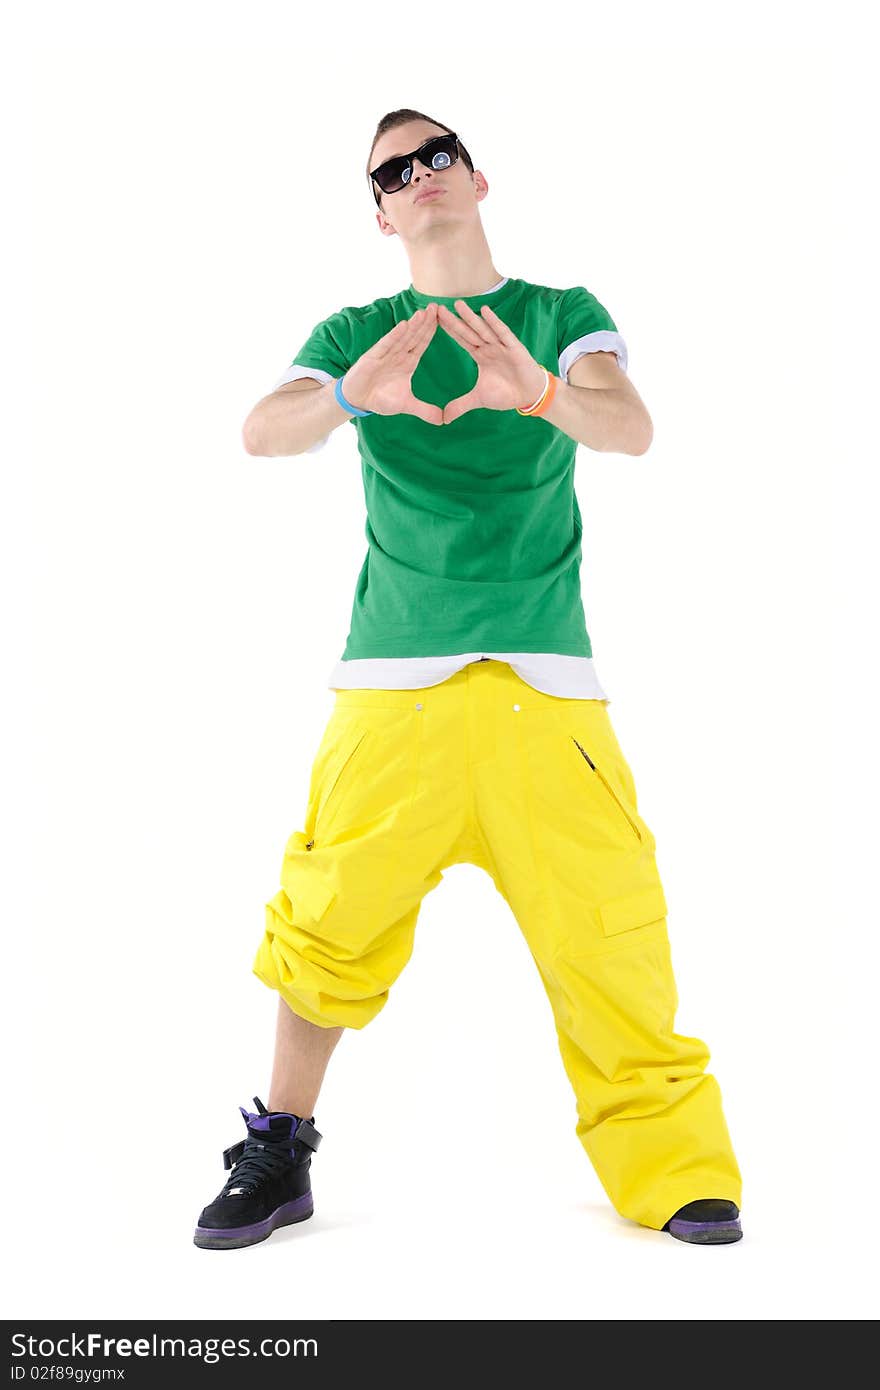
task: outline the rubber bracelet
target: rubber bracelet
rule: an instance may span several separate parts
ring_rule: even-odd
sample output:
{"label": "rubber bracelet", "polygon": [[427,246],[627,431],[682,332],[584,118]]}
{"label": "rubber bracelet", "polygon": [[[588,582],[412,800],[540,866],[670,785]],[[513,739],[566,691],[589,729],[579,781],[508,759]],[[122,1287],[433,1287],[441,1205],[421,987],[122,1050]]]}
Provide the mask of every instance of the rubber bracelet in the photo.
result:
{"label": "rubber bracelet", "polygon": [[548,385],[543,398],[535,408],[529,412],[532,416],[539,415],[537,416],[545,415],[553,400],[560,380],[557,376],[548,373]]}
{"label": "rubber bracelet", "polygon": [[516,408],[518,413],[522,415],[539,416],[545,413],[554,397],[558,381],[557,377],[551,374],[544,368],[545,375],[545,384],[541,394],[533,405],[525,408]]}
{"label": "rubber bracelet", "polygon": [[529,406],[522,408],[516,408],[518,413],[525,414],[531,413],[532,410],[539,406],[546,392],[549,379],[549,375],[546,369],[542,368],[544,372],[544,381],[542,385],[542,389],[535,401]]}
{"label": "rubber bracelet", "polygon": [[358,416],[367,416],[372,414],[372,411],[360,409],[348,402],[345,398],[342,391],[342,383],[344,375],[336,380],[335,385],[335,397],[338,403],[345,409],[351,413]]}

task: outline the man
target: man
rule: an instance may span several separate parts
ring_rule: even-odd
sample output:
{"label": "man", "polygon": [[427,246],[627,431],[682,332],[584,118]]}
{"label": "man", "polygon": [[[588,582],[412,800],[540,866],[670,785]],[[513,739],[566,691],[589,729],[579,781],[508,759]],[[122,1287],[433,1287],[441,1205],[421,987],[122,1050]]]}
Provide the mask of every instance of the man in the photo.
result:
{"label": "man", "polygon": [[393,297],[344,308],[318,324],[272,392],[257,404],[243,427],[247,452],[265,457],[315,452],[344,420],[356,426],[367,507],[368,552],[358,579],[347,644],[329,679],[336,700],[313,765],[304,825],[290,836],[253,972],[280,996],[269,1104],[241,1110],[248,1134],[223,1155],[230,1178],[199,1218],[194,1243],[213,1250],[249,1245],[312,1213],[310,1161],[320,1141],[313,1112],[329,1058],[344,1029],[360,1029],[377,1015],[410,954],[421,901],[453,863],[470,862],[487,869],[523,931],[552,1007],[562,1059],[577,1101],[577,1133],[611,1201],[624,1217],[694,1244],[728,1243],[740,1239],[741,1180],[704,1042],[673,1032],[677,999],[653,835],[638,810],[634,780],[611,725],[584,621],[580,587],[581,521],[572,479],[577,445],[640,456],[651,445],[652,420],[626,373],[626,345],[603,305],[582,285],[563,291],[497,273],[478,212],[489,186],[454,131],[407,108],[387,114],[378,126],[367,167],[380,233],[402,238],[412,283]]}

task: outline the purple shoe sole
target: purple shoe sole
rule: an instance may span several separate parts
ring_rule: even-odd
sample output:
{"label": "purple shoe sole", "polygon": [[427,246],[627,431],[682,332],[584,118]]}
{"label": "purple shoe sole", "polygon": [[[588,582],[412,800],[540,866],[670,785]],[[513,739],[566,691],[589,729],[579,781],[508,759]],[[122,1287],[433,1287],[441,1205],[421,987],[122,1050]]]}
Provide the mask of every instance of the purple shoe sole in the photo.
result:
{"label": "purple shoe sole", "polygon": [[313,1213],[313,1194],[309,1192],[275,1209],[271,1215],[260,1222],[241,1227],[217,1228],[197,1227],[194,1237],[194,1244],[200,1248],[217,1249],[243,1248],[266,1239],[275,1229],[308,1219]]}
{"label": "purple shoe sole", "polygon": [[732,1243],[741,1239],[743,1235],[739,1217],[729,1220],[696,1222],[678,1218],[671,1219],[665,1228],[675,1238],[689,1243],[708,1244]]}

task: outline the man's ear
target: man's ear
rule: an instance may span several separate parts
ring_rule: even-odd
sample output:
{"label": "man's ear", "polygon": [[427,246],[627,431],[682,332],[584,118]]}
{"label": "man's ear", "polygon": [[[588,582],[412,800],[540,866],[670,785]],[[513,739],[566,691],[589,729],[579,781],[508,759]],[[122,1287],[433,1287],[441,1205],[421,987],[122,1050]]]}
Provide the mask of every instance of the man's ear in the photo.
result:
{"label": "man's ear", "polygon": [[474,183],[476,197],[477,201],[482,201],[488,193],[489,184],[480,170],[474,170],[472,176]]}
{"label": "man's ear", "polygon": [[396,230],[377,206],[376,217],[377,224],[381,233],[385,236],[397,235]]}

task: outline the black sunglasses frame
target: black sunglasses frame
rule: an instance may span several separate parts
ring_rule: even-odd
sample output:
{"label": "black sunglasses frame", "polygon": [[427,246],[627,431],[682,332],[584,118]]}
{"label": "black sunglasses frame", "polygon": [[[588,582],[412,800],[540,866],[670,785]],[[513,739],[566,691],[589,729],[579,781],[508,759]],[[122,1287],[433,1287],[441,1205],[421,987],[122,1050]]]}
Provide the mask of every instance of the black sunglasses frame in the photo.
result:
{"label": "black sunglasses frame", "polygon": [[412,172],[414,158],[418,155],[420,162],[427,163],[420,158],[428,146],[436,142],[454,143],[454,155],[448,168],[453,166],[465,151],[455,132],[442,132],[425,140],[414,150],[407,155],[395,156],[385,161],[370,172],[374,196],[377,206],[380,206],[380,192],[390,193],[401,191],[409,186],[409,181],[402,183],[400,187],[391,190],[383,189],[376,176],[388,165],[399,165],[400,161],[404,161],[403,169],[409,168]]}

